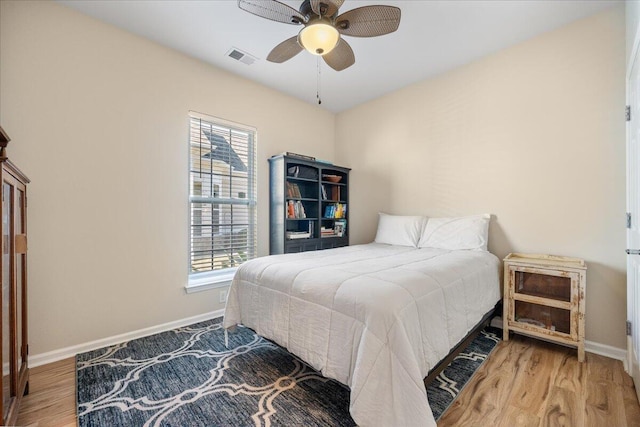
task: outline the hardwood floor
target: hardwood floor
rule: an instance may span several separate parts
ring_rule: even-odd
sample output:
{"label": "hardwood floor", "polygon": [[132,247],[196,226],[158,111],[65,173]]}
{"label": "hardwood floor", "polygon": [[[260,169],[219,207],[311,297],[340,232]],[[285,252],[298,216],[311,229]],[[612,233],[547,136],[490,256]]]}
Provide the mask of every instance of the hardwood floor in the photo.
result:
{"label": "hardwood floor", "polygon": [[39,427],[54,426],[58,427],[67,426],[71,427],[76,426],[75,369],[75,358],[69,358],[57,362],[32,368],[30,372],[29,394],[23,398],[19,411],[17,425]]}
{"label": "hardwood floor", "polygon": [[[640,408],[631,379],[624,371],[621,362],[593,354],[587,353],[586,363],[578,363],[575,350],[521,336],[515,336],[509,341],[500,343],[489,359],[480,369],[438,423],[438,427],[453,426],[475,427],[494,426],[514,427],[519,426],[608,426],[623,427],[640,426]],[[18,418],[18,425],[43,427],[52,426],[76,426],[75,389],[75,372],[74,359],[70,358],[51,364],[31,369],[30,394],[23,399]]]}
{"label": "hardwood floor", "polygon": [[587,352],[585,363],[578,363],[576,350],[516,335],[507,342],[501,342],[489,359],[478,371],[438,423],[439,427],[452,426],[533,426],[610,426],[623,427],[640,426],[640,408],[631,378],[625,373],[621,362]]}

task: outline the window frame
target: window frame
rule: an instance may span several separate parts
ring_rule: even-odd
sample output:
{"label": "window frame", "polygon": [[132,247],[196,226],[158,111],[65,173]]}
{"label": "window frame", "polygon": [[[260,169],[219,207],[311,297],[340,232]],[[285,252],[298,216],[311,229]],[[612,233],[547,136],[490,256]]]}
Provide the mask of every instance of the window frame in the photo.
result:
{"label": "window frame", "polygon": [[[249,210],[249,218],[247,234],[247,247],[253,246],[253,255],[249,254],[248,260],[257,257],[257,132],[256,128],[194,111],[189,111],[188,118],[187,169],[188,173],[187,186],[188,201],[187,199],[188,221],[187,264],[188,280],[185,288],[186,292],[190,293],[229,286],[238,267],[236,266],[202,272],[192,272],[191,258],[192,254],[192,204],[199,200],[210,202],[217,199],[217,203],[231,205],[235,204],[247,206]],[[249,139],[247,174],[247,189],[245,199],[233,198],[222,201],[218,198],[211,198],[191,195],[191,147],[192,141],[191,137],[192,119],[200,120],[235,131],[245,132],[251,135]]]}

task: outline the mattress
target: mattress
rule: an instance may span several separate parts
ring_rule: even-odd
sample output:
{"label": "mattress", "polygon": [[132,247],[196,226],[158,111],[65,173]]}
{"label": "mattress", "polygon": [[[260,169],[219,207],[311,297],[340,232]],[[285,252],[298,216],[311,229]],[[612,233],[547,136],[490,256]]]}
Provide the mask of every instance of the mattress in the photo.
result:
{"label": "mattress", "polygon": [[327,377],[334,379],[350,387],[350,413],[359,426],[436,426],[427,399],[423,378],[500,300],[499,259],[487,251],[452,251],[371,243],[321,251],[261,257],[242,264],[235,275],[229,292],[223,323],[225,329],[241,324],[282,346],[308,363]]}

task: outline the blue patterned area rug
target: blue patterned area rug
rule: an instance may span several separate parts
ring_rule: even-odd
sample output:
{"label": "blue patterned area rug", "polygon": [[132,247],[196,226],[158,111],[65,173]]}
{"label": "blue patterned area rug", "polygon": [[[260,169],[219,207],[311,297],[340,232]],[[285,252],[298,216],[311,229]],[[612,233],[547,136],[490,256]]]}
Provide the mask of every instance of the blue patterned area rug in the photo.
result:
{"label": "blue patterned area rug", "polygon": [[457,396],[463,389],[478,369],[487,359],[490,354],[499,342],[502,331],[492,327],[487,327],[430,383],[427,387],[427,394],[430,406],[435,419],[438,420],[455,400]]}
{"label": "blue patterned area rug", "polygon": [[[337,382],[327,379],[284,349],[243,327],[229,334],[229,347],[225,347],[224,332],[219,319],[204,322],[101,349],[77,355],[77,394],[79,426],[291,426],[355,426],[349,414],[349,389]],[[430,403],[436,419],[447,409],[461,389],[499,341],[495,333],[483,331],[445,370],[428,388]]]}

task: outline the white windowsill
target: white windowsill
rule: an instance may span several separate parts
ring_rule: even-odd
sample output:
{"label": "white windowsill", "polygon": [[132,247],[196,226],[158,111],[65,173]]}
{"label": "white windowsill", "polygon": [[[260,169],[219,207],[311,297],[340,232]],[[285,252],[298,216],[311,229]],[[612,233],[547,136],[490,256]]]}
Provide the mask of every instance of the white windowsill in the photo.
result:
{"label": "white windowsill", "polygon": [[193,274],[189,276],[188,283],[185,287],[186,293],[191,293],[209,290],[229,286],[238,267],[234,268],[229,268],[221,271]]}

